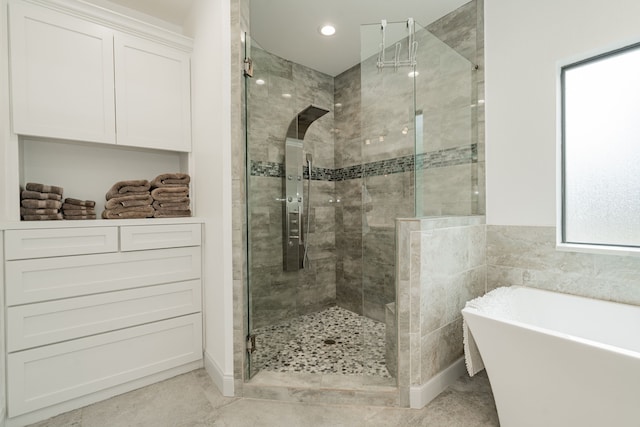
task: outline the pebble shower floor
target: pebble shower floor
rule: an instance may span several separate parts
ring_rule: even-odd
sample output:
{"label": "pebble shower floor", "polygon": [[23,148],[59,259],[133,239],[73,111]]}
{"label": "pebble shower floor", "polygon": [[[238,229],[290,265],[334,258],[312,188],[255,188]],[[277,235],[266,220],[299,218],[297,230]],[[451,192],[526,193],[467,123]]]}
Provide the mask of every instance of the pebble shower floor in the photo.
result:
{"label": "pebble shower floor", "polygon": [[385,363],[385,324],[362,316],[340,307],[332,307],[322,311],[306,315],[272,326],[255,329],[257,350],[252,357],[255,368],[276,372],[363,375],[391,378]]}

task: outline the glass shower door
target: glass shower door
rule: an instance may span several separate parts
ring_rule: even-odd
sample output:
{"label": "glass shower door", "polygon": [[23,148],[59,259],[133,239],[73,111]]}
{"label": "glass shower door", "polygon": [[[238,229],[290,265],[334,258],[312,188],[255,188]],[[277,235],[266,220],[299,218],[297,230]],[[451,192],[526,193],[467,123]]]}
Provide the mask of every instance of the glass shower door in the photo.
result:
{"label": "glass shower door", "polygon": [[292,317],[296,312],[296,296],[298,273],[284,271],[283,244],[284,203],[283,199],[284,150],[287,128],[294,114],[295,87],[287,79],[279,77],[277,71],[283,61],[267,53],[247,35],[245,43],[247,58],[251,58],[253,67],[253,77],[245,76],[246,136],[247,199],[248,279],[248,345],[252,350],[248,352],[249,360],[248,377],[255,375],[259,370],[273,362],[281,345],[291,340],[294,334],[291,329],[277,327],[280,323]]}

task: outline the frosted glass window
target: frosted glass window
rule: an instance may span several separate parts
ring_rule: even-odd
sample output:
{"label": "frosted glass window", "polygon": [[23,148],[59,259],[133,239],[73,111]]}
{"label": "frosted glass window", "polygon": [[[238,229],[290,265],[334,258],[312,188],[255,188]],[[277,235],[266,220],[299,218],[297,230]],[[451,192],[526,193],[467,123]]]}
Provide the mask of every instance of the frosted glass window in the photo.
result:
{"label": "frosted glass window", "polygon": [[640,247],[640,45],[635,45],[567,66],[562,69],[563,139],[563,203],[562,234],[564,243],[569,243]]}

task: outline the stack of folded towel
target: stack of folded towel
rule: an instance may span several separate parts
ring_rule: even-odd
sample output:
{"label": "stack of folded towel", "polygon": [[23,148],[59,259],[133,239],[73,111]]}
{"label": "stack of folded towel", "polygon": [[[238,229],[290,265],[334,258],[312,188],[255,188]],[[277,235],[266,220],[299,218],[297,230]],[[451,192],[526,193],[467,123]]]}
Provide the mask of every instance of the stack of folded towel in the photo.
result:
{"label": "stack of folded towel", "polygon": [[21,191],[21,213],[22,219],[27,221],[42,220],[59,220],[63,219],[60,209],[62,205],[63,188],[56,186],[37,183],[27,183],[24,190]]}
{"label": "stack of folded towel", "polygon": [[150,191],[150,184],[148,180],[128,180],[116,182],[106,194],[106,200],[105,209],[102,213],[102,218],[107,219],[148,218],[154,216],[153,200]]}
{"label": "stack of folded towel", "polygon": [[183,173],[166,173],[158,176],[151,181],[151,195],[153,199],[153,206],[155,210],[154,217],[159,218],[187,217],[191,216],[189,192],[190,175]]}
{"label": "stack of folded towel", "polygon": [[63,216],[65,220],[81,220],[96,219],[95,201],[89,200],[80,200],[72,198],[66,198],[63,203],[62,208]]}

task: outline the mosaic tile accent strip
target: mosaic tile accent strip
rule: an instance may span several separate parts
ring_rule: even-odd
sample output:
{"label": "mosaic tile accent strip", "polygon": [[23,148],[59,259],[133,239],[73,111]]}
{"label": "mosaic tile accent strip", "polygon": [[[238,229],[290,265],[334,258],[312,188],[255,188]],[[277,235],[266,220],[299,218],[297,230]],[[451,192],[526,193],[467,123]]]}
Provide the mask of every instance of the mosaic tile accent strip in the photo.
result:
{"label": "mosaic tile accent strip", "polygon": [[[311,173],[312,180],[333,181],[342,181],[360,178],[364,176],[377,176],[442,167],[478,163],[477,144],[471,145],[439,150],[415,155],[406,156],[336,169],[313,167]],[[252,159],[250,170],[252,176],[273,177],[284,177],[284,165],[279,163],[254,161]],[[303,171],[304,178],[308,179],[309,174],[308,167],[304,166]]]}
{"label": "mosaic tile accent strip", "polygon": [[268,162],[258,162],[251,160],[250,171],[251,176],[274,177],[284,177],[284,166],[282,163]]}
{"label": "mosaic tile accent strip", "polygon": [[268,371],[281,372],[358,375],[364,375],[391,378],[385,364],[385,324],[359,315],[345,309],[334,306],[319,312],[306,315],[276,325],[260,328],[253,331],[256,335],[256,351],[253,356],[253,362],[257,368]]}

